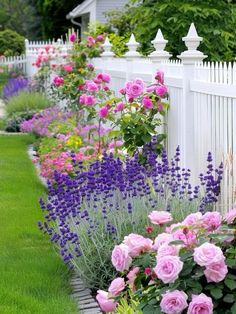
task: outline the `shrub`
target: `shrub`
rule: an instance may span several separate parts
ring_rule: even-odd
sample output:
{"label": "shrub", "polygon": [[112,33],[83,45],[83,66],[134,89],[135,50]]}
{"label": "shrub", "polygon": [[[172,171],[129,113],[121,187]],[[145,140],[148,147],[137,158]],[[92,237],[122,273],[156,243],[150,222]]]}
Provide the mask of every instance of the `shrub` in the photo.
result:
{"label": "shrub", "polygon": [[14,114],[13,114],[9,117],[4,120],[4,128],[6,132],[20,132],[20,126],[22,122],[32,118],[34,111],[28,111],[26,112],[18,112]]}
{"label": "shrub", "polygon": [[52,105],[51,101],[45,96],[42,94],[35,92],[21,92],[20,94],[15,96],[11,98],[7,104],[6,109],[8,116],[11,116],[19,112],[27,112],[38,111]]}
{"label": "shrub", "polygon": [[[180,313],[190,314],[205,313],[209,314],[236,313],[236,278],[235,274],[236,264],[236,238],[235,233],[236,219],[236,207],[223,217],[219,212],[206,212],[203,216],[200,212],[188,215],[180,224],[170,224],[172,220],[170,213],[154,211],[149,215],[150,220],[153,225],[150,238],[145,238],[137,234],[131,234],[125,237],[122,244],[115,246],[112,252],[112,265],[123,274],[112,282],[108,290],[109,294],[99,289],[97,298],[104,312],[114,311],[117,305],[115,301],[121,298],[121,303],[117,308],[116,313],[127,313],[127,309],[131,309],[133,313],[163,313],[167,314]],[[162,229],[161,235],[155,231]]]}
{"label": "shrub", "polygon": [[23,37],[16,32],[9,29],[2,31],[0,31],[0,55],[4,54],[6,56],[20,55],[21,54],[24,52],[24,37]]}
{"label": "shrub", "polygon": [[49,183],[49,193],[47,202],[40,201],[41,207],[45,215],[45,221],[39,224],[40,229],[49,234],[51,238],[58,246],[64,262],[75,267],[81,277],[92,287],[105,288],[115,272],[110,263],[111,247],[122,241],[123,237],[131,232],[141,232],[145,234],[145,228],[148,224],[147,214],[154,209],[163,209],[171,212],[177,222],[182,220],[185,214],[212,207],[217,200],[222,174],[222,164],[219,169],[214,170],[211,161],[210,154],[208,158],[208,169],[206,174],[202,174],[201,186],[190,186],[190,170],[179,168],[179,149],[177,149],[176,154],[172,161],[168,161],[165,151],[162,152],[162,158],[158,158],[154,152],[147,153],[148,163],[145,167],[139,163],[137,154],[133,159],[129,157],[123,162],[118,158],[106,155],[100,160],[90,163],[87,171],[81,163],[76,161],[76,154],[71,155],[75,175],[74,178],[55,172],[55,183]]}

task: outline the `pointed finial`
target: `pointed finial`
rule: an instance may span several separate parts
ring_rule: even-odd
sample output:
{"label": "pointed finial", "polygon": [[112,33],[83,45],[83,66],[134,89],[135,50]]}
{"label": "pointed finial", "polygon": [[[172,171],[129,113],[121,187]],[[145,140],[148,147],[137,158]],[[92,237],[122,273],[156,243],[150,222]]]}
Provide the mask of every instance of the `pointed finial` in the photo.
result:
{"label": "pointed finial", "polygon": [[158,29],[158,31],[155,38],[151,43],[154,45],[155,51],[154,51],[148,56],[154,61],[162,61],[167,60],[169,59],[171,55],[166,51],[165,50],[166,45],[168,42],[168,40],[165,40],[162,33],[161,29]]}
{"label": "pointed finial", "polygon": [[130,58],[129,57],[133,58],[132,57],[136,58],[137,57],[141,57],[140,53],[138,52],[137,51],[138,46],[140,45],[136,40],[134,34],[132,33],[128,43],[126,44],[128,47],[129,50],[130,51],[126,52],[125,57],[126,57]]}
{"label": "pointed finial", "polygon": [[107,36],[103,45],[102,46],[104,50],[104,51],[101,55],[101,57],[112,57],[116,54],[114,54],[111,49],[112,46],[109,40],[108,36]]}

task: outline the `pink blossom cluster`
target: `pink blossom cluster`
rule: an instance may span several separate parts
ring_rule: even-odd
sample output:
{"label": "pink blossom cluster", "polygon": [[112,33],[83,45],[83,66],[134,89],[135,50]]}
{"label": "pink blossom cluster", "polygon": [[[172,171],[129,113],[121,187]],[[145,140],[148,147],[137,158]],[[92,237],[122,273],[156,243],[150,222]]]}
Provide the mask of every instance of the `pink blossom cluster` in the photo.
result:
{"label": "pink blossom cluster", "polygon": [[[181,223],[169,224],[174,220],[169,212],[156,210],[151,212],[148,216],[152,224],[157,225],[165,231],[157,235],[153,240],[133,233],[125,237],[123,242],[115,246],[112,252],[111,261],[116,270],[124,274],[124,278],[120,277],[113,280],[107,292],[99,290],[97,295],[97,299],[103,312],[110,312],[115,311],[118,301],[117,296],[121,295],[125,289],[130,288],[135,292],[135,281],[142,271],[140,267],[132,266],[135,259],[144,253],[152,255],[155,254],[156,264],[153,268],[147,267],[143,271],[151,279],[149,283],[158,285],[159,289],[167,285],[175,283],[181,275],[185,262],[182,258],[181,254],[187,252],[191,253],[189,258],[194,270],[198,267],[203,268],[205,279],[208,283],[218,283],[224,280],[228,272],[224,254],[219,244],[212,243],[211,234],[224,234],[225,227],[221,228],[225,224],[232,224],[236,222],[236,207],[223,217],[217,212],[207,212],[203,215],[200,212],[189,214]],[[167,289],[160,297],[160,307],[162,312],[168,314],[175,314],[182,313],[185,309],[187,314],[213,314],[213,301],[207,294],[201,293],[197,295],[193,294],[189,297],[184,291],[180,290]],[[150,234],[154,229],[150,227]],[[206,240],[202,244],[202,238]]]}
{"label": "pink blossom cluster", "polygon": [[91,36],[87,36],[86,39],[87,47],[92,47],[98,42],[103,42],[105,38],[105,35],[103,34],[99,34],[101,35],[97,35],[96,38],[95,38]]}
{"label": "pink blossom cluster", "polygon": [[47,63],[53,59],[53,53],[54,55],[56,48],[51,45],[46,45],[42,48],[38,49],[37,53],[37,57],[35,61],[32,65],[35,66],[39,68],[43,66],[43,64]]}

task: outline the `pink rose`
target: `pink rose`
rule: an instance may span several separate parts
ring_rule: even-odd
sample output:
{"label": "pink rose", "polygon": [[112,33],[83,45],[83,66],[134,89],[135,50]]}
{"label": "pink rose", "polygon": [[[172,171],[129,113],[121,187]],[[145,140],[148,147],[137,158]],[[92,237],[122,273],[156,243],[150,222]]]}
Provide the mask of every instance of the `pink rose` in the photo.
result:
{"label": "pink rose", "polygon": [[236,208],[235,208],[231,210],[225,215],[225,219],[228,224],[230,224],[234,223],[234,221],[236,217]]}
{"label": "pink rose", "polygon": [[98,290],[97,293],[96,299],[98,302],[100,306],[101,310],[107,313],[107,312],[111,312],[115,311],[117,303],[113,300],[114,299],[109,298],[109,296],[108,292],[102,290]]}
{"label": "pink rose", "polygon": [[95,40],[92,36],[88,36],[86,39],[87,43],[87,46],[90,47],[94,45],[95,44]]}
{"label": "pink rose", "polygon": [[121,93],[123,95],[127,94],[126,93],[126,89],[125,88],[121,88],[119,91],[119,93]]}
{"label": "pink rose", "polygon": [[72,33],[69,38],[70,42],[75,42],[77,38],[76,33]]}
{"label": "pink rose", "polygon": [[213,314],[213,303],[211,298],[206,296],[206,295],[202,293],[199,295],[192,295],[192,301],[190,302],[187,314],[201,314],[199,313],[208,314]]}
{"label": "pink rose", "polygon": [[144,252],[150,251],[152,248],[152,244],[153,244],[152,240],[151,240],[140,235],[131,233],[129,236],[125,236],[124,239],[123,243],[128,246],[129,250],[129,254],[131,257],[135,257]]}
{"label": "pink rose", "polygon": [[87,68],[90,70],[94,70],[94,68],[93,64],[87,64]]}
{"label": "pink rose", "polygon": [[129,97],[134,98],[138,97],[139,96],[143,93],[143,86],[139,84],[132,82],[128,82],[126,85],[126,92]]}
{"label": "pink rose", "polygon": [[87,96],[85,100],[85,104],[89,106],[91,106],[95,104],[96,100],[92,95],[87,95]]}
{"label": "pink rose", "polygon": [[202,218],[203,226],[203,227],[209,231],[213,231],[216,230],[220,227],[222,221],[222,217],[220,213],[215,211],[216,212],[208,212],[204,214]]}
{"label": "pink rose", "polygon": [[109,291],[112,295],[112,296],[116,297],[117,296],[124,290],[125,286],[125,282],[123,278],[119,277],[115,279],[111,282],[111,283],[108,289],[108,293]]}
{"label": "pink rose", "polygon": [[226,276],[228,272],[228,269],[223,259],[222,261],[221,261],[217,263],[213,263],[207,266],[204,272],[205,276],[206,276],[207,282],[215,282],[217,283],[223,280]]}
{"label": "pink rose", "polygon": [[170,314],[178,314],[182,313],[183,310],[188,307],[187,301],[188,297],[183,291],[175,290],[170,292],[167,291],[163,296],[162,294],[162,299],[160,303],[161,310],[163,313]]}
{"label": "pink rose", "polygon": [[87,90],[91,92],[95,92],[98,91],[99,88],[98,87],[96,83],[92,82],[86,82],[86,86]]}
{"label": "pink rose", "polygon": [[104,40],[104,35],[100,34],[99,36],[98,34],[95,40],[96,42],[100,42]]}
{"label": "pink rose", "polygon": [[143,89],[144,87],[144,83],[142,79],[135,79],[133,82],[136,84],[139,84]]}
{"label": "pink rose", "polygon": [[160,70],[157,70],[155,77],[155,79],[156,79],[158,83],[163,84],[164,82],[164,72]]}
{"label": "pink rose", "polygon": [[176,245],[163,244],[162,247],[161,245],[157,252],[157,259],[161,257],[170,255],[175,256],[177,256],[179,252],[179,247]]}
{"label": "pink rose", "polygon": [[129,267],[132,261],[132,259],[129,255],[129,248],[128,246],[124,244],[120,244],[115,246],[112,252],[112,258],[111,258],[113,266],[114,266],[117,271],[123,272],[124,270],[128,270]]}
{"label": "pink rose", "polygon": [[193,213],[188,215],[184,220],[182,223],[184,225],[192,225],[196,224],[200,222],[202,218],[202,216],[201,212],[196,212],[198,213]]}
{"label": "pink rose", "polygon": [[122,102],[121,102],[117,103],[117,104],[114,111],[117,112],[123,111],[125,107],[125,104]]}
{"label": "pink rose", "polygon": [[142,101],[142,103],[144,107],[144,108],[148,109],[152,109],[153,107],[153,103],[151,99],[147,96],[145,96]]}
{"label": "pink rose", "polygon": [[169,222],[173,219],[170,213],[165,211],[152,211],[148,216],[152,223],[155,224],[161,225]]}
{"label": "pink rose", "polygon": [[181,228],[174,232],[173,235],[174,240],[180,240],[184,242],[184,246],[185,245],[188,247],[190,247],[196,244],[197,242],[197,237],[194,231],[191,230],[187,228]]}
{"label": "pink rose", "polygon": [[154,267],[154,271],[159,279],[163,281],[163,283],[174,283],[177,278],[183,267],[183,263],[178,256],[164,256],[157,259],[157,263],[155,269]]}
{"label": "pink rose", "polygon": [[108,107],[106,106],[101,107],[98,111],[98,114],[100,118],[104,118],[108,115],[109,111]]}
{"label": "pink rose", "polygon": [[174,241],[173,236],[171,234],[167,233],[163,233],[159,234],[155,239],[154,242],[153,249],[157,251],[162,245],[167,244],[172,241]]}
{"label": "pink rose", "polygon": [[167,87],[164,85],[159,85],[161,86],[157,86],[155,90],[156,94],[161,97],[163,97],[167,92]]}
{"label": "pink rose", "polygon": [[136,279],[137,275],[138,271],[139,273],[140,268],[139,267],[135,267],[127,274],[127,278],[130,279],[126,282],[129,282],[127,283],[131,285],[132,289],[134,288],[134,283]]}
{"label": "pink rose", "polygon": [[99,73],[98,75],[97,73],[96,79],[99,79],[97,80],[102,81],[106,83],[109,83],[111,78],[110,79],[110,75],[106,73]]}
{"label": "pink rose", "polygon": [[73,71],[73,67],[71,65],[67,64],[68,65],[64,65],[64,69],[67,73],[71,73]]}
{"label": "pink rose", "polygon": [[87,97],[87,95],[86,94],[82,94],[79,99],[80,104],[85,104]]}
{"label": "pink rose", "polygon": [[225,259],[225,258],[221,249],[222,248],[220,248],[213,244],[207,242],[194,249],[194,255],[193,253],[194,260],[198,265],[203,266],[207,266],[214,263],[218,263]]}
{"label": "pink rose", "polygon": [[55,76],[53,80],[54,85],[59,86],[64,84],[64,79],[63,78],[59,76]]}

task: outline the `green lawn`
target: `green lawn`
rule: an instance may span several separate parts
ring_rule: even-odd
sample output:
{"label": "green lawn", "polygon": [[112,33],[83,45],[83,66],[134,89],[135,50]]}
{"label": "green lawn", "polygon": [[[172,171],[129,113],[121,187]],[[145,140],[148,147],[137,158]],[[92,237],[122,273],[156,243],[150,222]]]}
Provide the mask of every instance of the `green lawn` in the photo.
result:
{"label": "green lawn", "polygon": [[46,236],[40,233],[37,226],[37,222],[41,217],[40,210],[38,204],[38,198],[44,194],[45,190],[37,179],[33,165],[27,155],[26,149],[31,140],[29,136],[6,136],[2,135],[0,138],[0,313],[3,314],[58,314],[62,313],[67,314],[72,314],[77,312],[75,303],[70,297],[69,278],[69,274],[66,267],[57,255],[55,249]]}

